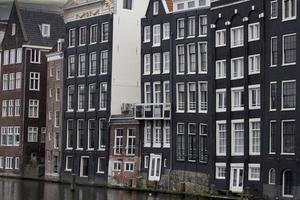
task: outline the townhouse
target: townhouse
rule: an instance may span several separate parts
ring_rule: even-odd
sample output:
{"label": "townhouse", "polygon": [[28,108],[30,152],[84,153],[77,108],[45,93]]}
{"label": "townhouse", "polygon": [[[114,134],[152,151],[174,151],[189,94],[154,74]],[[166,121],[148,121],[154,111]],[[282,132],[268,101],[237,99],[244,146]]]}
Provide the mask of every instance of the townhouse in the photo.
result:
{"label": "townhouse", "polygon": [[47,73],[46,58],[45,54],[54,46],[61,33],[64,33],[64,26],[63,21],[59,14],[20,7],[14,3],[9,17],[7,27],[2,44],[1,89],[1,117],[0,124],[1,128],[0,163],[0,168],[1,174],[12,176],[39,177],[44,174],[44,156],[46,129],[46,103],[46,83]]}

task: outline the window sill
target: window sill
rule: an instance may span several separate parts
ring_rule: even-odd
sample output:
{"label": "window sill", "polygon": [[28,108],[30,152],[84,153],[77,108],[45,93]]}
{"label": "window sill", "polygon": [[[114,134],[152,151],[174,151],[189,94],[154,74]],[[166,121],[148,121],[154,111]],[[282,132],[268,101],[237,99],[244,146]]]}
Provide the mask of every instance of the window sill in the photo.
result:
{"label": "window sill", "polygon": [[160,47],[162,45],[158,44],[155,44],[157,45],[152,45],[153,49],[155,47]]}
{"label": "window sill", "polygon": [[198,37],[200,38],[207,37],[207,35],[199,35]]}
{"label": "window sill", "polygon": [[226,112],[226,109],[216,109],[216,112]]}
{"label": "window sill", "polygon": [[97,150],[99,151],[105,151],[105,148],[101,148],[99,149]]}
{"label": "window sill", "polygon": [[249,72],[248,75],[255,75],[260,74],[260,70],[259,72]]}
{"label": "window sill", "polygon": [[215,47],[217,48],[222,47],[226,47],[226,44],[222,44],[220,45],[216,45]]}
{"label": "window sill", "polygon": [[190,35],[192,36],[187,36],[186,39],[189,39],[197,37],[194,35]]}
{"label": "window sill", "polygon": [[234,46],[229,47],[231,48],[235,48],[242,47],[245,45],[238,45]]}
{"label": "window sill", "polygon": [[296,62],[292,63],[283,63],[282,65],[283,67],[288,66],[296,65]]}
{"label": "window sill", "polygon": [[244,108],[231,108],[231,110],[232,112],[237,111],[244,111]]}
{"label": "window sill", "polygon": [[161,39],[165,41],[171,39],[169,38],[162,38],[164,39]]}
{"label": "window sill", "polygon": [[287,109],[281,108],[281,111],[295,111],[297,109],[295,108],[285,108]]}
{"label": "window sill", "polygon": [[280,155],[285,156],[294,156],[296,154],[294,153],[280,153]]}
{"label": "window sill", "polygon": [[143,41],[143,43],[149,43],[150,41],[151,40],[147,40]]}
{"label": "window sill", "polygon": [[249,110],[256,110],[261,109],[261,107],[249,107]]}
{"label": "window sill", "polygon": [[261,40],[259,39],[261,38],[256,38],[254,39],[249,39],[248,42],[253,42]]}
{"label": "window sill", "polygon": [[97,171],[97,174],[104,174],[104,171]]}
{"label": "window sill", "polygon": [[298,19],[296,18],[298,17],[292,17],[288,18],[283,18],[282,21],[283,22],[294,20]]}

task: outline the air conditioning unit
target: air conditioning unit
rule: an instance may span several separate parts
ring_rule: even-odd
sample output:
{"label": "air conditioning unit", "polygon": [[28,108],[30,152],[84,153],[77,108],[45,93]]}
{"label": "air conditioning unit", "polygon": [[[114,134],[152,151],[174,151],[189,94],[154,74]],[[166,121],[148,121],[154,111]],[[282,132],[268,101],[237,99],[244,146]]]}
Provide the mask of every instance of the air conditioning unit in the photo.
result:
{"label": "air conditioning unit", "polygon": [[133,108],[133,104],[127,103],[123,103],[121,108],[121,112],[124,113],[131,113]]}

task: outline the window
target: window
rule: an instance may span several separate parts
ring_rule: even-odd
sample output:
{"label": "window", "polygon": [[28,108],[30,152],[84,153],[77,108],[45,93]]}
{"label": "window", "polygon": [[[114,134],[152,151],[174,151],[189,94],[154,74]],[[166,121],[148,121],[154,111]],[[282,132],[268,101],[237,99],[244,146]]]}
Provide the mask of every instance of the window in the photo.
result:
{"label": "window", "polygon": [[158,24],[156,25],[154,25],[153,28],[153,46],[160,46],[161,34],[160,25]]}
{"label": "window", "polygon": [[282,81],[282,110],[292,110],[296,109],[296,81],[294,80],[290,80],[292,81]]}
{"label": "window", "polygon": [[9,90],[14,90],[15,88],[15,73],[10,73],[9,76]]}
{"label": "window", "polygon": [[206,82],[199,82],[199,112],[207,112],[208,108],[208,83]]}
{"label": "window", "polygon": [[270,82],[270,111],[275,111],[277,107],[277,82]]}
{"label": "window", "polygon": [[232,145],[231,150],[231,155],[234,156],[243,156],[244,154],[244,120],[240,119],[242,120],[232,120],[232,125],[231,123],[232,128],[231,145]]}
{"label": "window", "polygon": [[282,122],[281,139],[281,154],[290,154],[294,155],[295,151],[295,138],[296,129],[295,131],[296,125],[295,127],[296,121],[294,120],[283,120]]}
{"label": "window", "polygon": [[68,78],[71,78],[75,76],[75,56],[73,55],[71,56],[69,56],[68,59]]}
{"label": "window", "polygon": [[89,173],[89,157],[85,156],[81,156],[80,161],[80,177],[88,177]]}
{"label": "window", "polygon": [[95,25],[91,25],[90,28],[90,44],[95,44],[97,41],[97,31],[98,27],[97,24],[93,24]]}
{"label": "window", "polygon": [[270,121],[269,130],[270,128],[269,133],[269,154],[275,154],[276,152],[276,137],[277,127],[276,127],[277,125],[276,120],[272,120]]}
{"label": "window", "polygon": [[88,110],[91,111],[95,110],[96,104],[96,84],[94,83],[92,84],[90,84],[89,87],[89,94],[88,99],[89,97],[88,104]]}
{"label": "window", "polygon": [[150,83],[144,83],[144,103],[149,104],[147,103],[151,103],[151,88]]}
{"label": "window", "polygon": [[30,142],[38,142],[38,127],[28,127],[28,136],[27,141]]}
{"label": "window", "polygon": [[17,72],[16,75],[16,86],[15,84],[16,89],[20,89],[21,88],[22,76],[22,72]]}
{"label": "window", "polygon": [[272,19],[276,19],[278,16],[278,4],[277,0],[273,0],[275,1],[271,1],[270,4],[270,18]]}
{"label": "window", "polygon": [[121,171],[121,163],[122,165],[121,161],[114,161],[113,164],[113,170],[111,171]]}
{"label": "window", "polygon": [[67,100],[67,111],[73,111],[74,109],[74,91],[75,93],[74,88],[74,87],[75,86],[72,85],[68,86],[68,91],[67,95],[68,93]]}
{"label": "window", "polygon": [[153,56],[153,74],[159,74],[161,70],[160,54],[161,53],[154,53]]}
{"label": "window", "polygon": [[16,49],[11,49],[10,52],[10,64],[15,64],[16,58]]}
{"label": "window", "polygon": [[6,117],[8,114],[7,115],[8,111],[8,100],[2,100],[2,117]]}
{"label": "window", "polygon": [[271,168],[269,171],[269,184],[274,185],[276,184],[276,173],[275,169]]}
{"label": "window", "polygon": [[170,103],[170,82],[168,81],[164,81],[163,84],[163,94],[164,94],[163,98],[163,102],[166,103]]}
{"label": "window", "polygon": [[170,130],[170,121],[164,121],[163,137],[163,147],[166,148],[170,148],[170,141],[171,143],[170,138],[171,133]]}
{"label": "window", "polygon": [[101,150],[105,150],[106,145],[105,144],[105,119],[100,119],[99,122],[99,144],[98,149]]}
{"label": "window", "polygon": [[170,71],[170,52],[164,52],[163,55],[163,73],[169,73]]}
{"label": "window", "polygon": [[295,64],[296,62],[296,34],[291,34],[287,35],[283,35],[283,65]]}
{"label": "window", "polygon": [[134,140],[136,140],[135,129],[131,128],[127,129],[127,138],[126,151],[126,155],[135,155],[135,147],[136,149],[135,145],[136,141]]}
{"label": "window", "polygon": [[153,147],[156,148],[160,148],[161,146],[162,138],[162,134],[161,121],[154,121],[153,136]]}
{"label": "window", "polygon": [[3,59],[3,65],[8,65],[9,63],[9,50],[5,50],[4,52]]}
{"label": "window", "polygon": [[216,112],[226,112],[226,89],[217,89],[216,92]]}
{"label": "window", "polygon": [[159,11],[159,3],[160,2],[156,1],[154,2],[153,3],[153,15],[158,15]]}
{"label": "window", "polygon": [[198,44],[199,52],[199,73],[207,73],[207,44],[206,42],[202,42]]}
{"label": "window", "polygon": [[248,176],[248,180],[251,181],[259,181],[260,179],[260,164],[248,164],[248,170],[249,168]]}
{"label": "window", "polygon": [[150,40],[151,36],[150,26],[145,26],[144,29],[144,43],[149,42],[150,42],[151,38]]}
{"label": "window", "polygon": [[146,170],[149,166],[149,156],[144,156],[144,167]]}
{"label": "window", "polygon": [[177,10],[183,10],[184,8],[184,3],[178,3],[177,6]]}
{"label": "window", "polygon": [[151,181],[158,181],[160,180],[161,170],[161,164],[162,160],[161,155],[151,154],[150,155],[150,160],[149,169],[149,173],[148,180]]}
{"label": "window", "polygon": [[55,127],[59,127],[60,125],[60,111],[55,111]]}
{"label": "window", "polygon": [[101,51],[101,55],[100,70],[100,74],[107,74],[108,70],[108,52],[107,50],[105,51]]}
{"label": "window", "polygon": [[248,70],[249,75],[253,74],[257,74],[260,73],[260,56],[259,54],[257,55],[253,55],[249,56],[248,61],[249,64],[248,65],[249,69]]}
{"label": "window", "polygon": [[250,85],[249,88],[249,109],[260,109],[261,105],[260,106],[261,102],[260,85]]}
{"label": "window", "polygon": [[272,37],[271,40],[271,66],[276,66],[278,62],[278,42],[277,37]]}
{"label": "window", "polygon": [[28,117],[31,118],[38,118],[39,116],[39,100],[29,99],[29,108]]}
{"label": "window", "polygon": [[89,59],[90,57],[89,62],[89,74],[90,76],[95,75],[96,75],[97,71],[97,53],[95,52],[93,52],[89,54]]}
{"label": "window", "polygon": [[108,95],[107,92],[107,83],[100,83],[100,110],[106,110],[107,108],[107,100],[108,96],[106,95]]}
{"label": "window", "polygon": [[10,126],[8,127],[1,127],[1,146],[19,146],[20,138],[20,127],[16,126],[17,127]]}
{"label": "window", "polygon": [[192,8],[195,7],[195,1],[192,1],[188,2],[188,8]]}
{"label": "window", "polygon": [[42,24],[42,28],[41,26],[42,30],[41,28],[42,36],[45,37],[50,37],[50,24]]}
{"label": "window", "polygon": [[101,42],[107,42],[109,38],[109,23],[105,22],[107,23],[102,23],[102,27],[101,38]]}
{"label": "window", "polygon": [[86,43],[86,27],[80,27],[79,30],[79,46],[85,45]]}
{"label": "window", "polygon": [[12,23],[11,32],[11,36],[14,36],[16,33],[16,24],[14,23]]}
{"label": "window", "polygon": [[133,10],[132,9],[132,0],[123,0],[123,9]]}
{"label": "window", "polygon": [[189,17],[188,20],[188,36],[191,37],[191,36],[195,36],[195,17]]}
{"label": "window", "polygon": [[67,120],[67,131],[66,144],[66,148],[68,149],[72,149],[73,147],[73,120],[69,120],[71,119]]}
{"label": "window", "polygon": [[207,34],[207,16],[199,16],[199,36],[206,36]]}
{"label": "window", "polygon": [[144,147],[150,147],[151,145],[151,138],[152,132],[151,123],[150,121],[146,121],[145,123],[144,130]]}
{"label": "window", "polygon": [[297,7],[296,3],[298,2],[295,0],[283,0],[282,17],[283,21],[288,20],[295,19],[296,17]]}
{"label": "window", "polygon": [[30,62],[33,63],[40,63],[40,59],[41,55],[40,56],[41,52],[39,50],[35,49],[31,49],[30,54],[31,58],[30,56]]}
{"label": "window", "polygon": [[13,169],[13,157],[6,157],[5,164],[5,169]]}
{"label": "window", "polygon": [[75,29],[70,29],[69,32],[69,48],[74,47],[75,47]]}
{"label": "window", "polygon": [[197,161],[196,160],[197,155],[196,148],[197,150],[196,144],[197,146],[196,142],[197,143],[196,137],[196,133],[197,127],[196,129],[196,124],[192,123],[189,123],[188,126],[188,161],[193,162]]}
{"label": "window", "polygon": [[79,77],[84,76],[85,76],[86,62],[86,58],[85,54],[80,54],[79,56],[78,71],[78,75]]}
{"label": "window", "polygon": [[179,18],[181,19],[177,19],[177,38],[180,39],[184,38],[185,34],[185,22],[183,18]]}
{"label": "window", "polygon": [[196,73],[196,45],[194,44],[188,44],[187,48],[188,52],[188,73],[192,73],[190,74],[194,73],[192,74]]}
{"label": "window", "polygon": [[177,51],[177,74],[184,74],[185,70],[185,47],[182,45],[178,45],[176,49]]}
{"label": "window", "polygon": [[151,58],[150,54],[145,54],[144,57],[144,75],[149,75],[151,71]]}
{"label": "window", "polygon": [[218,60],[220,61],[216,61],[216,79],[221,79],[226,78],[226,60]]}
{"label": "window", "polygon": [[226,30],[224,29],[222,30],[217,30],[216,33],[216,42],[215,40],[216,44],[216,47],[219,47],[226,46]]}
{"label": "window", "polygon": [[184,133],[185,131],[184,124],[182,123],[178,123],[177,126],[177,138],[176,142],[177,140],[176,147],[176,159],[179,161],[184,161],[185,159],[185,137]]}
{"label": "window", "polygon": [[2,155],[0,158],[0,168],[3,169],[4,167],[4,157]]}
{"label": "window", "polygon": [[6,74],[3,74],[3,83],[2,81],[3,89],[2,87],[3,91],[4,91],[8,90],[9,82],[8,78],[9,80],[8,76],[10,75]]}
{"label": "window", "polygon": [[184,112],[185,108],[185,88],[183,83],[177,83],[177,87],[176,88],[177,92],[175,93],[177,93],[177,97],[176,102],[177,100],[176,108],[177,106],[177,112]]}
{"label": "window", "polygon": [[125,162],[125,167],[124,171],[127,172],[133,172],[134,170],[134,162]]}
{"label": "window", "polygon": [[243,46],[244,42],[244,33],[243,26],[239,26],[241,27],[237,27],[231,28],[231,48]]}
{"label": "window", "polygon": [[202,162],[207,162],[208,160],[208,129],[207,124],[200,124],[199,127],[199,161]]}
{"label": "window", "polygon": [[85,85],[78,85],[78,108],[77,106],[78,111],[82,111],[84,110],[85,100]]}
{"label": "window", "polygon": [[237,58],[231,59],[231,80],[242,79],[244,76],[244,58],[242,57]]}
{"label": "window", "polygon": [[100,157],[98,158],[97,173],[104,174],[105,172],[105,158],[104,157]]}
{"label": "window", "polygon": [[66,156],[66,162],[65,171],[72,171],[73,160],[72,156]]}
{"label": "window", "polygon": [[161,86],[160,82],[154,82],[153,85],[153,103],[161,103],[162,100],[161,95]]}
{"label": "window", "polygon": [[54,148],[57,149],[59,148],[59,133],[55,132],[54,135]]}
{"label": "window", "polygon": [[227,145],[226,144],[227,134],[226,121],[216,121],[216,155],[219,156],[226,156],[226,149]]}
{"label": "window", "polygon": [[17,51],[17,58],[16,63],[19,64],[17,63],[22,63],[22,48],[18,48]]}
{"label": "window", "polygon": [[21,110],[21,100],[20,99],[16,99],[15,102],[15,116],[20,116]]}
{"label": "window", "polygon": [[260,141],[261,139],[261,134],[260,119],[250,119],[249,122],[249,155],[260,155],[260,151],[261,145]]}
{"label": "window", "polygon": [[170,38],[170,23],[164,23],[163,26],[163,39],[166,40]]}
{"label": "window", "polygon": [[123,146],[122,148],[123,142],[123,129],[115,129],[115,134],[114,149],[114,155],[121,155],[122,153]]}
{"label": "window", "polygon": [[36,72],[30,72],[30,84],[29,88],[30,87],[29,89],[32,91],[39,91],[40,87],[40,73]]}
{"label": "window", "polygon": [[78,120],[77,121],[77,149],[83,149],[84,141],[84,133],[85,129],[84,124],[84,120],[80,119]]}
{"label": "window", "polygon": [[244,110],[244,96],[243,98],[244,92],[244,88],[242,87],[238,87],[236,88],[231,88],[231,110],[234,111],[239,111]]}
{"label": "window", "polygon": [[226,177],[226,163],[216,163],[216,175],[215,173],[216,179],[225,179]]}
{"label": "window", "polygon": [[88,145],[88,149],[94,149],[95,142],[94,141],[96,128],[96,124],[95,120],[90,119],[89,121],[88,119],[88,143],[87,141]]}
{"label": "window", "polygon": [[8,106],[8,116],[10,117],[14,116],[14,100],[9,100],[8,103],[9,101]]}
{"label": "window", "polygon": [[249,24],[248,27],[248,40],[249,42],[259,40],[260,38],[260,23],[252,23],[254,24]]}

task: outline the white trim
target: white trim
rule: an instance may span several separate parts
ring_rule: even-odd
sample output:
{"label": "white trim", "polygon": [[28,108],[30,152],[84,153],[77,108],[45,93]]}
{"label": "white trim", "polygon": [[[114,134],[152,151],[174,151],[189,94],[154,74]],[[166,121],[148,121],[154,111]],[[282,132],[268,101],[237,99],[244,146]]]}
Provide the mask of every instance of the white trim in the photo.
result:
{"label": "white trim", "polygon": [[[284,58],[285,56],[284,52],[285,48],[284,43],[285,37],[292,36],[296,36],[296,42],[297,40],[297,34],[295,33],[292,33],[288,34],[282,35],[282,66],[296,65],[296,62],[288,63],[286,63]],[[297,54],[296,56],[296,61],[297,59]],[[297,45],[296,48],[297,50]],[[278,44],[277,45],[278,47]]]}
{"label": "white trim", "polygon": [[[291,119],[287,120],[282,120],[281,123],[281,134],[280,132],[281,138],[281,153],[279,154],[284,155],[295,155],[295,151],[294,153],[284,153],[283,150],[283,123],[286,122],[296,122],[296,119]],[[296,149],[296,147],[293,148]],[[296,137],[296,132],[295,135]],[[296,145],[295,143],[294,145]]]}
{"label": "white trim", "polygon": [[[261,119],[259,118],[252,118],[250,119],[249,120],[249,155],[254,156],[260,155],[261,153],[261,136],[262,138],[261,129]],[[252,141],[253,135],[253,128],[251,124],[252,123],[254,122],[258,122],[260,123],[260,127],[259,131],[260,129],[259,142],[259,148],[260,146],[259,152],[253,152],[252,148],[253,144],[253,139]]]}
{"label": "white trim", "polygon": [[[245,153],[245,126],[244,119],[234,119],[236,120],[231,120],[231,155],[234,156],[243,156]],[[234,151],[234,146],[236,145],[234,141],[235,141],[234,132],[234,127],[233,129],[235,123],[243,123],[243,134],[244,132],[243,137],[244,142],[243,145],[243,152],[237,153]]]}
{"label": "white trim", "polygon": [[269,154],[276,154],[276,152],[272,152],[271,149],[272,137],[271,132],[272,134],[271,124],[274,123],[275,123],[275,127],[277,124],[277,120],[270,120],[269,125]]}
{"label": "white trim", "polygon": [[[296,83],[296,80],[284,80],[283,82],[282,80],[281,87],[281,111],[287,111],[296,110],[296,106],[293,108],[283,108],[283,85],[284,83],[288,83],[295,82],[295,85]],[[296,100],[296,105],[297,103],[297,99]],[[297,89],[297,85],[296,85],[296,89]],[[294,97],[296,98],[298,97]]]}
{"label": "white trim", "polygon": [[[277,106],[279,105],[275,105],[275,109],[272,109],[271,106],[272,102],[271,104],[271,85],[274,84],[276,85],[276,98],[277,96],[277,81],[271,81],[269,85],[269,111],[276,111],[277,110]],[[277,98],[276,99],[277,101]]]}
{"label": "white trim", "polygon": [[42,49],[46,50],[50,50],[53,48],[51,47],[44,46],[32,45],[22,45],[22,47],[27,48]]}
{"label": "white trim", "polygon": [[297,0],[294,0],[295,4],[295,11],[294,9],[295,13],[295,16],[294,17],[284,18],[285,12],[284,0],[282,0],[282,22],[293,20],[295,20],[297,17],[297,7],[298,9],[297,4]]}
{"label": "white trim", "polygon": [[244,92],[244,88],[243,86],[241,87],[235,87],[231,88],[231,111],[243,111],[244,109],[244,105],[241,105],[242,101],[241,103],[241,99],[243,99],[242,96],[240,96],[239,103],[240,104],[239,107],[234,107],[234,99],[233,95],[234,97],[233,93],[234,91],[238,91],[242,93],[240,94],[243,95],[245,94],[243,94]]}
{"label": "white trim", "polygon": [[259,176],[260,174],[260,167],[261,169],[260,164],[256,164],[250,163],[248,165],[248,180],[251,181],[260,181],[260,176],[259,178],[255,178],[251,177],[251,168],[258,168],[259,170]]}
{"label": "white trim", "polygon": [[[216,156],[226,156],[227,154],[227,124],[226,120],[219,120],[217,121],[216,122]],[[222,124],[226,126],[226,134],[225,134],[226,136],[225,141],[226,139],[225,146],[225,153],[220,153],[219,150],[218,151],[220,145],[219,142],[220,137],[219,136],[219,128],[218,128],[220,124]]]}
{"label": "white trim", "polygon": [[[216,112],[226,112],[227,108],[227,100],[226,102],[227,98],[227,93],[226,88],[221,88],[223,89],[216,89],[216,96],[215,94],[216,100]],[[218,107],[219,103],[218,93],[225,93],[225,98],[223,99],[225,108],[220,108]]]}

